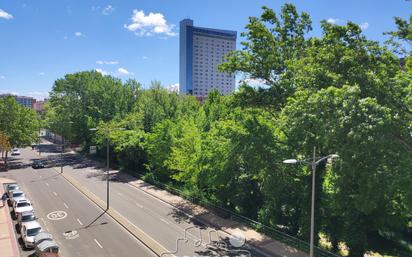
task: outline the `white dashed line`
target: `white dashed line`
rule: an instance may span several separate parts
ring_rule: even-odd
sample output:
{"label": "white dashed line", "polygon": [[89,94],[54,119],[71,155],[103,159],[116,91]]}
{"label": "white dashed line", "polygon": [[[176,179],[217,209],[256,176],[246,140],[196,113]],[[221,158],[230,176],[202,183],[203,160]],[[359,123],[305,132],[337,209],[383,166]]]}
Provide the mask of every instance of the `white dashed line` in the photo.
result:
{"label": "white dashed line", "polygon": [[169,222],[162,218],[160,218],[161,221],[167,224],[169,224]]}
{"label": "white dashed line", "polygon": [[39,175],[40,178],[43,178],[41,177],[43,176]]}
{"label": "white dashed line", "polygon": [[143,206],[141,204],[137,203],[135,203],[139,208],[143,208]]}
{"label": "white dashed line", "polygon": [[120,196],[123,196],[123,194],[119,192],[116,193]]}
{"label": "white dashed line", "polygon": [[67,204],[65,203],[63,203],[66,208],[68,209],[69,208]]}
{"label": "white dashed line", "polygon": [[83,226],[83,223],[77,218],[78,223],[82,226]]}
{"label": "white dashed line", "polygon": [[45,182],[46,186],[50,186],[49,185],[46,181],[46,184]]}
{"label": "white dashed line", "polygon": [[95,239],[94,240],[99,247],[102,248],[104,247]]}
{"label": "white dashed line", "polygon": [[53,193],[56,197],[57,195],[57,193],[53,191]]}

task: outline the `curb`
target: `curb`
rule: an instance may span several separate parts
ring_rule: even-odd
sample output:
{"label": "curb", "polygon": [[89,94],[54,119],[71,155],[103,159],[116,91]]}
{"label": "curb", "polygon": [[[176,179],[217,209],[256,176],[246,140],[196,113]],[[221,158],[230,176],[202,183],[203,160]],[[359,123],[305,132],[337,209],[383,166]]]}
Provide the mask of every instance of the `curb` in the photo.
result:
{"label": "curb", "polygon": [[59,174],[100,208],[103,210],[118,223],[156,255],[160,257],[165,253],[169,251],[161,245],[155,240],[150,236],[145,233],[145,232],[129,221],[118,212],[116,210],[109,208],[107,211],[106,207],[106,203],[79,183],[78,181],[70,176],[65,174],[58,171],[53,167],[52,167],[55,172]]}
{"label": "curb", "polygon": [[[21,256],[17,243],[18,242],[14,230],[13,226],[13,222],[14,221],[10,220],[10,211],[7,201],[6,204],[4,207],[2,207],[0,211],[4,211],[6,212],[5,214],[7,218],[7,225],[9,232],[9,236],[12,246],[14,254],[12,257],[14,256],[19,257]],[[1,196],[4,192],[4,184],[2,183],[0,183],[2,188],[1,189],[0,194],[1,192]]]}

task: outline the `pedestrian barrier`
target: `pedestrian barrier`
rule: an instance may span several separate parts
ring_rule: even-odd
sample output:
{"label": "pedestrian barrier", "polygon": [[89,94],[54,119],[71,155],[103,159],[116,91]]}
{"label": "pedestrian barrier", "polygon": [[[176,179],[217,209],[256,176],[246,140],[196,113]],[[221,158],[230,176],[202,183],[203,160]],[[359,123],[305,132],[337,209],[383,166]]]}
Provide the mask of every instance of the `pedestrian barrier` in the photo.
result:
{"label": "pedestrian barrier", "polygon": [[[191,202],[195,204],[198,204],[208,209],[214,210],[216,214],[225,218],[229,218],[236,221],[246,225],[251,228],[256,230],[274,239],[287,245],[307,253],[309,253],[310,245],[306,242],[279,230],[261,223],[238,214],[232,211],[225,209],[210,202],[206,200],[189,194],[169,184],[164,184],[160,182],[152,179],[148,182],[158,187],[166,190],[176,195],[178,195]],[[314,251],[315,257],[341,257],[341,255],[333,253],[322,248],[315,246]]]}

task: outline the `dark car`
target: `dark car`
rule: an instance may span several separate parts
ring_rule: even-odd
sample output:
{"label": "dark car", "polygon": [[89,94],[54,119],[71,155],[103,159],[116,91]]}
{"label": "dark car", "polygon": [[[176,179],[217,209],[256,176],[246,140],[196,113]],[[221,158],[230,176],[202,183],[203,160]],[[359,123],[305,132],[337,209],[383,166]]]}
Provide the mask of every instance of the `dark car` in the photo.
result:
{"label": "dark car", "polygon": [[45,162],[41,160],[35,160],[32,165],[32,168],[37,169],[46,167],[45,166]]}

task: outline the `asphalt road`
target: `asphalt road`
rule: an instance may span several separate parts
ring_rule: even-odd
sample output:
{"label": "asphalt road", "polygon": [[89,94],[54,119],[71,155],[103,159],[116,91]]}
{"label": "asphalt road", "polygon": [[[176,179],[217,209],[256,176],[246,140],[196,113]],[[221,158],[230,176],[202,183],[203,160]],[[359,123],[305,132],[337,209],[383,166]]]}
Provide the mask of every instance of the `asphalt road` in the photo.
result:
{"label": "asphalt road", "polygon": [[[37,216],[44,229],[53,234],[55,240],[61,248],[61,256],[65,257],[106,256],[155,256],[152,252],[131,235],[121,226],[82,194],[51,168],[35,170],[29,166],[33,159],[39,157],[30,149],[22,149],[20,159],[13,161],[19,165],[7,172],[7,176],[17,181],[33,204],[34,209]],[[33,251],[25,251],[23,256],[29,255]]]}
{"label": "asphalt road", "polygon": [[[133,224],[139,227],[176,256],[249,256],[249,251],[251,256],[265,256],[246,246],[239,248],[232,247],[225,234],[219,233],[223,239],[218,243],[225,243],[232,251],[225,251],[218,248],[224,248],[226,247],[213,248],[208,246],[209,240],[218,241],[216,234],[213,229],[197,222],[180,210],[137,188],[126,183],[110,181],[110,201],[111,207],[118,211]],[[101,169],[97,169],[90,163],[86,162],[75,156],[71,156],[65,158],[65,162],[64,172],[70,175],[78,181],[101,199],[106,201],[106,185],[105,174]],[[185,229],[187,232],[188,242],[180,241],[177,247],[177,240],[184,237]],[[55,154],[52,147],[49,146],[50,154]]]}

